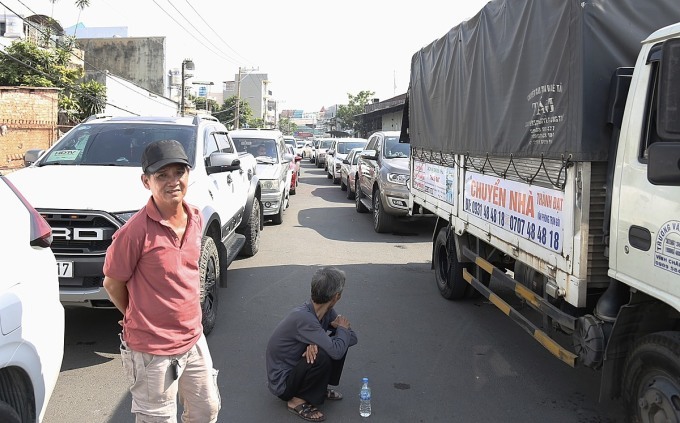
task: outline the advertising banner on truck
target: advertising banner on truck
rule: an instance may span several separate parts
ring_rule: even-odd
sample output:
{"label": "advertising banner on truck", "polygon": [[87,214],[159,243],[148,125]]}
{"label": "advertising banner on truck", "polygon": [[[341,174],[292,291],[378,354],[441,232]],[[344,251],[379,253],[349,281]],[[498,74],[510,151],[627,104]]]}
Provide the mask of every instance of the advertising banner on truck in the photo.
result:
{"label": "advertising banner on truck", "polygon": [[455,205],[456,193],[456,170],[455,166],[442,166],[414,159],[413,162],[413,176],[412,183],[413,188],[424,193],[432,196],[451,205]]}
{"label": "advertising banner on truck", "polygon": [[535,243],[558,253],[562,251],[564,236],[565,213],[563,209],[564,203],[564,192],[468,171],[465,175],[465,187],[463,203],[463,210],[468,213],[478,218],[512,232]]}

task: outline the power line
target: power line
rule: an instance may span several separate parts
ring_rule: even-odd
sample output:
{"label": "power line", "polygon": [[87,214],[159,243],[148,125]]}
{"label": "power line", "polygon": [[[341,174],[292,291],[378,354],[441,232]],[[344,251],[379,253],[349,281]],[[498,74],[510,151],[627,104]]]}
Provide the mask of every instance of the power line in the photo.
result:
{"label": "power line", "polygon": [[187,4],[206,25],[224,44],[226,47],[242,58],[245,62],[249,62],[249,60],[239,53],[228,44],[210,25],[203,17],[191,4],[188,0],[184,0]]}
{"label": "power line", "polygon": [[[225,60],[234,64],[237,64],[233,59],[223,56],[221,52],[217,51],[208,46],[187,29],[155,0],[152,0],[154,4],[155,4],[178,25],[191,36],[202,45],[215,54]],[[204,38],[206,37],[201,34]]]}
{"label": "power line", "polygon": [[[8,57],[13,60],[45,77],[51,81],[51,82],[59,84],[60,81],[56,80],[53,76],[46,73],[32,66],[9,54],[4,51],[0,50],[0,53]],[[80,92],[80,94],[92,100],[97,101],[98,99],[86,93],[78,87],[70,84],[63,84],[63,86],[77,92]],[[118,109],[129,113],[135,115],[140,116],[136,113],[115,105],[111,103],[105,102],[106,105],[109,105]]]}
{"label": "power line", "polygon": [[[4,6],[8,10],[16,16],[20,18],[25,22],[32,26],[39,33],[49,39],[49,33],[42,31],[39,27],[35,25],[31,22],[22,17],[9,7],[0,0],[0,5]],[[87,65],[93,69],[98,72],[105,72],[88,62],[82,58],[78,57],[69,47],[68,49],[69,53],[74,57],[79,60],[83,60],[83,63]],[[148,99],[150,98],[146,95],[137,91],[126,85],[116,79],[112,79],[113,81],[136,94]],[[17,0],[25,7],[34,15],[39,15],[20,0]],[[151,99],[152,101],[163,106],[167,106],[168,105],[152,98]],[[60,48],[64,48],[63,44],[61,44],[55,40],[56,46]],[[119,107],[112,104],[109,104],[114,107],[119,108]]]}

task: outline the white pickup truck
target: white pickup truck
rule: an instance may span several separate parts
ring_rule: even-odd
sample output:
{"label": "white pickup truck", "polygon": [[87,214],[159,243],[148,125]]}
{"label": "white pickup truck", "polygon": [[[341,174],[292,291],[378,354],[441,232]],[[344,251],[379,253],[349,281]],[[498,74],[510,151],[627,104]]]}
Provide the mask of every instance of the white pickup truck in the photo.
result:
{"label": "white pickup truck", "polygon": [[32,164],[7,176],[51,225],[54,238],[52,248],[57,259],[61,302],[66,307],[114,308],[102,285],[103,277],[102,270],[106,249],[110,245],[114,232],[145,204],[151,194],[140,183],[142,151],[148,143],[162,139],[175,139],[183,144],[191,164],[190,178],[186,201],[196,206],[202,211],[204,222],[201,268],[201,291],[204,333],[209,333],[215,325],[220,286],[226,286],[226,268],[237,255],[251,256],[257,253],[262,222],[259,184],[254,156],[247,154],[239,154],[223,125],[213,118],[187,117],[93,117],[72,129]]}
{"label": "white pickup truck", "polygon": [[680,422],[680,111],[680,3],[676,0],[641,2],[634,0],[493,0],[476,15],[414,54],[401,142],[411,139],[410,201],[438,215],[432,242],[432,261],[435,280],[442,296],[455,301],[481,294],[565,364],[601,370],[601,398],[623,398],[631,422]]}

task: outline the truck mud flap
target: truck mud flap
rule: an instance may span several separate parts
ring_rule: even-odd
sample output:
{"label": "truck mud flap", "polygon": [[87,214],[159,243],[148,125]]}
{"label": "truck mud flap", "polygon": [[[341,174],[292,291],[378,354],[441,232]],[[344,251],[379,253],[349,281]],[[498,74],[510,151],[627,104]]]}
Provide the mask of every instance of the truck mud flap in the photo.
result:
{"label": "truck mud flap", "polygon": [[[563,347],[537,326],[492,291],[464,268],[462,277],[487,299],[528,333],[553,355],[571,367],[576,367],[577,355]],[[491,282],[499,283],[512,288],[517,295],[537,310],[547,315],[552,319],[569,328],[574,329],[576,319],[562,312],[547,301],[524,286],[487,261],[480,257],[467,247],[463,247],[462,253],[473,262],[482,270],[491,275]]]}

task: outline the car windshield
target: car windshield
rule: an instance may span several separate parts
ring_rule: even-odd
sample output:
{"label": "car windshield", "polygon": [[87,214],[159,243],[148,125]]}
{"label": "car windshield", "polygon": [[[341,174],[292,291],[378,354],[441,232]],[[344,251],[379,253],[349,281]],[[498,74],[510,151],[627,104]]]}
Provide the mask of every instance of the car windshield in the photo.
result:
{"label": "car windshield", "polygon": [[261,163],[278,163],[278,158],[275,139],[253,138],[246,138],[232,137],[238,152],[246,152],[251,154],[256,157],[257,161]]}
{"label": "car windshield", "polygon": [[141,159],[142,153],[147,145],[155,141],[169,139],[177,140],[182,144],[193,167],[195,156],[196,132],[195,128],[181,125],[128,123],[101,123],[92,125],[82,124],[74,128],[63,137],[37,165],[41,166],[52,165],[89,165],[141,167]]}
{"label": "car windshield", "polygon": [[385,158],[408,158],[410,155],[410,143],[399,143],[399,136],[393,136],[391,137],[386,137],[384,145],[384,154]]}
{"label": "car windshield", "polygon": [[333,142],[333,140],[324,140],[319,142],[319,148],[327,149],[330,148]]}
{"label": "car windshield", "polygon": [[367,146],[365,141],[355,141],[353,142],[339,142],[337,146],[337,152],[341,154],[347,154],[354,148],[363,147]]}

